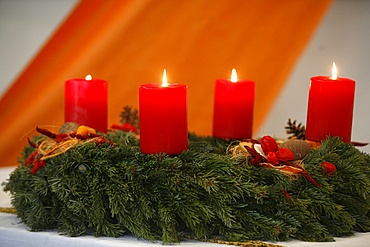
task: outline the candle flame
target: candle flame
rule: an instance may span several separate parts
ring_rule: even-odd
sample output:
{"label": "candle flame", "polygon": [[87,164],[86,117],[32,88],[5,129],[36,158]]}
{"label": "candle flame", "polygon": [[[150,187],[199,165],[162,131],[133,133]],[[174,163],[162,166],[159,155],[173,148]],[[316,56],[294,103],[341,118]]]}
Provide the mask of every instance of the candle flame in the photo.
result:
{"label": "candle flame", "polygon": [[331,79],[336,80],[337,78],[337,70],[335,62],[333,62],[332,70],[332,74]]}
{"label": "candle flame", "polygon": [[163,88],[164,87],[168,87],[167,77],[166,73],[166,69],[165,68],[163,72],[162,83]]}
{"label": "candle flame", "polygon": [[231,77],[231,82],[235,82],[234,83],[238,81],[238,80],[236,71],[233,67]]}
{"label": "candle flame", "polygon": [[92,80],[92,77],[89,73],[85,78],[85,80],[90,81]]}

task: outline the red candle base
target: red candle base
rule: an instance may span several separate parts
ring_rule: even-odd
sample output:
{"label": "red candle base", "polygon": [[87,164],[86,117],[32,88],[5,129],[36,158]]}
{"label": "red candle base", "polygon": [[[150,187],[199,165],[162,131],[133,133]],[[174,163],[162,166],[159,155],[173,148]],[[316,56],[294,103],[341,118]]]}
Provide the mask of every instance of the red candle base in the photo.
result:
{"label": "red candle base", "polygon": [[170,83],[167,87],[163,87],[159,84],[153,83],[140,86],[139,91],[140,132],[140,148],[142,153],[149,154],[165,153],[171,155],[179,154],[188,149],[187,109],[187,89],[186,85]]}
{"label": "red candle base", "polygon": [[73,79],[65,82],[65,122],[75,122],[82,125],[85,125],[103,132],[107,132],[107,84],[106,80],[93,79],[89,81],[84,79]]}
{"label": "red candle base", "polygon": [[229,80],[216,80],[215,84],[214,101],[213,128],[213,136],[218,138],[237,139],[246,139],[252,137],[253,121],[254,98],[255,92],[255,82],[246,80],[240,80],[234,83]]}
{"label": "red candle base", "polygon": [[308,140],[319,141],[324,140],[329,136],[333,137],[338,135],[345,142],[351,142],[352,123],[355,88],[355,81],[345,78],[338,78],[334,80],[329,77],[319,76],[311,78],[307,115],[306,130],[306,139]]}

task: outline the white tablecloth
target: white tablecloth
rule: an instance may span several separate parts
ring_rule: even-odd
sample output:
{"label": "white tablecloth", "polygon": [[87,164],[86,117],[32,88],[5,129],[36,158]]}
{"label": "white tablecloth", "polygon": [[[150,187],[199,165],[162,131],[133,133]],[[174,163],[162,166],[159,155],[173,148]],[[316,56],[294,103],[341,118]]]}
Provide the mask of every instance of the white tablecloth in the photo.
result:
{"label": "white tablecloth", "polygon": [[[143,240],[138,240],[132,236],[125,236],[117,238],[112,238],[104,237],[96,238],[92,236],[68,237],[59,235],[57,231],[37,232],[30,232],[24,224],[20,223],[20,220],[13,214],[0,213],[0,247],[42,247],[46,246],[59,247],[65,246],[74,247],[88,247],[92,246],[97,247],[112,247],[116,246],[125,247],[137,246],[138,247],[143,246],[147,247],[162,246],[161,243],[153,243]],[[336,238],[334,242],[315,243],[309,242],[304,242],[295,240],[287,242],[281,242],[275,244],[277,244],[289,247],[306,247],[310,246],[315,247],[321,247],[325,246],[332,247],[370,247],[370,233],[356,233],[354,237],[340,238]],[[218,246],[230,246],[228,245],[224,245],[194,241],[185,241],[180,244],[181,246],[217,247]],[[0,199],[0,207],[11,207],[9,195],[3,192],[1,186]],[[7,179],[9,174],[15,167],[8,167],[6,168],[0,168],[0,184]]]}

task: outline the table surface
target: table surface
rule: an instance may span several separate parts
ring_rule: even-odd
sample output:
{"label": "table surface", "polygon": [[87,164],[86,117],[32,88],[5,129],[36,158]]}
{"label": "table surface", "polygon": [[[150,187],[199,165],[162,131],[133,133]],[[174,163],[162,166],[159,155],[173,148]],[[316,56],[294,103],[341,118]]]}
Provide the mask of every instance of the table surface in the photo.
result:
{"label": "table surface", "polygon": [[[119,247],[143,246],[147,247],[154,246],[164,246],[160,243],[154,243],[143,240],[139,240],[130,235],[117,238],[102,237],[96,238],[92,236],[68,237],[61,235],[56,231],[30,232],[26,226],[13,214],[0,213],[0,247],[35,247],[50,246],[57,247],[61,246],[80,247],[89,246],[102,247],[121,246]],[[294,240],[287,242],[281,242],[275,243],[283,246],[292,247],[309,247],[307,246],[318,247],[326,246],[333,247],[370,247],[370,233],[355,233],[355,235],[351,237],[341,238],[335,238],[335,242],[327,242],[319,243],[305,242]],[[195,246],[204,247],[231,246],[190,240],[181,242],[180,246]],[[10,196],[3,191],[1,186],[0,197],[0,207],[11,207]],[[10,172],[16,167],[5,167],[0,169],[0,184],[8,178]]]}

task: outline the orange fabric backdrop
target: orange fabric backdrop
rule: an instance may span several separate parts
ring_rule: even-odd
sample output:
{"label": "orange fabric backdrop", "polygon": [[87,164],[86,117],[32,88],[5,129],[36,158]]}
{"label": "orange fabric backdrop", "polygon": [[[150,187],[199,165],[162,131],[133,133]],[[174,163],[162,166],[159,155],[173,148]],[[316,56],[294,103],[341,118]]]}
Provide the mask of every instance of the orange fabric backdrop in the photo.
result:
{"label": "orange fabric backdrop", "polygon": [[232,68],[237,68],[239,78],[256,80],[257,90],[256,95],[254,125],[255,130],[260,126],[283,85],[293,66],[332,0],[319,1],[305,0],[296,1],[284,0],[279,1],[259,0],[194,0],[184,1],[162,0],[128,0],[124,1],[106,0],[82,0],[2,98],[0,102],[0,166],[16,165],[17,158],[26,143],[26,137],[35,135],[34,126],[45,126],[54,132],[58,129],[46,126],[59,126],[63,123],[64,113],[64,81],[71,78],[81,78],[88,74],[108,80],[109,86],[109,124],[118,123],[120,110],[127,104],[138,108],[138,88],[140,84],[161,81],[162,71],[166,67],[169,82],[180,82],[188,85],[189,130],[204,135],[210,134],[212,127],[213,93],[214,80],[218,78],[229,78]]}

